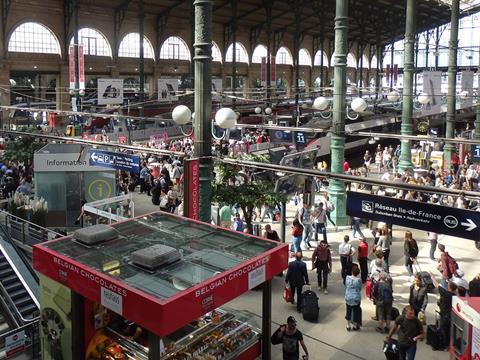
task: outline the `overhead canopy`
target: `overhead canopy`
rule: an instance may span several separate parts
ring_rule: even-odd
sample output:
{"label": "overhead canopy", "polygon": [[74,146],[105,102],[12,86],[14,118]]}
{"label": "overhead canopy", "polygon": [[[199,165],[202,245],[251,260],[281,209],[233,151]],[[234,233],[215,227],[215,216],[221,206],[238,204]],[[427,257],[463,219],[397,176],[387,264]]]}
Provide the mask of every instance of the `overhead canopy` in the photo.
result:
{"label": "overhead canopy", "polygon": [[[361,42],[368,44],[387,44],[403,38],[405,30],[406,1],[390,0],[357,0],[349,2],[349,40]],[[272,32],[291,34],[295,33],[296,12],[299,16],[301,34],[326,39],[334,39],[335,0],[273,0],[272,15]],[[254,0],[236,0],[236,5],[232,5],[235,0],[215,0],[213,10],[213,22],[228,27],[232,22],[232,6],[236,6],[236,14],[235,18],[238,26],[254,30],[265,30],[266,20],[266,1]],[[417,30],[421,32],[450,22],[450,5],[452,0],[416,0],[417,6]],[[191,12],[193,1],[177,0],[145,0],[145,14],[165,16],[188,19],[185,15]],[[137,1],[127,0],[79,0],[80,4],[101,6],[102,7],[135,13],[138,9]],[[461,0],[462,16],[478,12],[480,5],[480,0]]]}

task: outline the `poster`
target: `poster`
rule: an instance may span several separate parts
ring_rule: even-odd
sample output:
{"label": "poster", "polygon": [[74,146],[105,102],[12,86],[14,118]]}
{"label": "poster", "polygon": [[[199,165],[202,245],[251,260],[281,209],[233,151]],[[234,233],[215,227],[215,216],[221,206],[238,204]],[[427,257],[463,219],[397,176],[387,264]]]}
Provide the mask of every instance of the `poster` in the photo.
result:
{"label": "poster", "polygon": [[438,71],[423,71],[423,93],[430,95],[430,102],[427,104],[422,106],[421,112],[422,116],[436,114],[440,113],[442,109],[442,93],[441,86],[442,72]]}
{"label": "poster", "polygon": [[75,63],[74,46],[72,45],[70,46],[69,47],[69,88],[70,90],[74,90],[75,88]]}
{"label": "poster", "polygon": [[117,104],[123,104],[123,79],[98,79],[97,89],[98,93],[98,105]]}
{"label": "poster", "polygon": [[158,100],[161,101],[174,101],[178,100],[177,91],[178,93],[179,82],[177,78],[160,78],[162,79],[158,79]]}
{"label": "poster", "polygon": [[217,101],[221,101],[222,99],[223,86],[223,82],[221,78],[213,78],[212,81],[212,100]]}
{"label": "poster", "polygon": [[47,277],[40,274],[40,296],[41,308],[40,321],[41,351],[43,360],[55,360],[60,359],[67,360],[72,358],[72,352],[71,348],[72,344],[71,304],[71,293],[70,289],[55,281]]}
{"label": "poster", "polygon": [[463,98],[460,106],[461,108],[465,108],[472,107],[473,105],[473,82],[474,72],[472,71],[462,71],[461,84],[461,92],[468,92],[468,93],[465,98]]}
{"label": "poster", "polygon": [[84,46],[85,45],[82,44],[78,45],[78,62],[79,82],[79,89],[81,90],[85,90],[85,65],[84,50]]}

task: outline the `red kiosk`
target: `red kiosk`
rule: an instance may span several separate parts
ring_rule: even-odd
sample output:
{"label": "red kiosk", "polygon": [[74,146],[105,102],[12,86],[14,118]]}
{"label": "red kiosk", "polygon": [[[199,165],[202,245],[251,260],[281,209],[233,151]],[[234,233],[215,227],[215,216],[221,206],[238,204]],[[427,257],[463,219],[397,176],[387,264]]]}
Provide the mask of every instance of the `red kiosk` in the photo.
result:
{"label": "red kiosk", "polygon": [[450,349],[450,359],[459,360],[480,360],[480,297],[469,297],[463,298],[457,297],[453,297],[452,302],[451,336]]}
{"label": "red kiosk", "polygon": [[[157,212],[109,226],[105,225],[88,228],[77,234],[35,246],[33,255],[35,268],[40,274],[42,359],[156,359],[253,359],[261,355],[266,359],[270,357],[271,295],[271,279],[286,268],[288,261],[288,245],[266,240],[161,212]],[[263,287],[262,334],[268,340],[261,343],[260,332],[250,320],[247,312],[231,311],[219,307],[244,293],[259,286]],[[154,256],[159,248],[164,249],[165,245],[177,255],[174,260],[158,267],[138,262],[138,258],[158,259]]]}

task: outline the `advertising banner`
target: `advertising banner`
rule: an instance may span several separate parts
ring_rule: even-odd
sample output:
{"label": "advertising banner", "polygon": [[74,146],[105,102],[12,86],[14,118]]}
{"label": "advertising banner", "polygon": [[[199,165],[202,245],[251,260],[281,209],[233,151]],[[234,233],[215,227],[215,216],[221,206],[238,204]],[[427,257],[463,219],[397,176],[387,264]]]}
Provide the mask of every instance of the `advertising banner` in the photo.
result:
{"label": "advertising banner", "polygon": [[75,88],[75,65],[74,46],[72,45],[70,46],[69,47],[69,86],[70,90],[74,90]]}
{"label": "advertising banner", "polygon": [[423,106],[421,112],[422,116],[437,114],[441,112],[442,104],[442,93],[441,86],[442,72],[438,71],[423,71],[423,92],[429,95],[430,99],[429,103]]}
{"label": "advertising banner", "polygon": [[97,89],[98,93],[98,105],[117,104],[122,104],[124,100],[123,97],[123,79],[98,79]]}
{"label": "advertising banner", "polygon": [[79,84],[79,89],[81,90],[85,90],[85,67],[84,50],[84,46],[85,45],[81,44],[78,47],[78,58]]}
{"label": "advertising banner", "polygon": [[185,161],[185,165],[184,169],[185,173],[185,177],[184,178],[188,181],[185,185],[185,194],[184,198],[185,202],[184,211],[184,216],[192,219],[199,220],[199,159],[189,159]]}
{"label": "advertising banner", "polygon": [[472,107],[473,105],[473,86],[474,72],[472,71],[462,71],[461,86],[461,91],[463,92],[467,92],[461,103],[461,108],[465,108]]}
{"label": "advertising banner", "polygon": [[[261,60],[261,81],[263,86],[267,85],[266,84],[267,74],[267,57],[262,57]],[[276,80],[276,59],[273,55],[270,58],[270,76],[271,82],[275,82]]]}
{"label": "advertising banner", "polygon": [[179,83],[177,78],[160,78],[162,79],[158,79],[158,100],[161,101],[174,101],[178,100],[178,96],[177,95]]}
{"label": "advertising banner", "polygon": [[[41,306],[40,323],[41,351],[43,360],[72,359],[72,353],[71,349],[72,343],[71,302],[71,290],[60,283],[40,274],[40,298]],[[59,276],[66,276],[67,271],[59,269]]]}
{"label": "advertising banner", "polygon": [[472,339],[471,358],[474,360],[479,360],[480,358],[480,329],[478,329],[474,327],[472,327]]}

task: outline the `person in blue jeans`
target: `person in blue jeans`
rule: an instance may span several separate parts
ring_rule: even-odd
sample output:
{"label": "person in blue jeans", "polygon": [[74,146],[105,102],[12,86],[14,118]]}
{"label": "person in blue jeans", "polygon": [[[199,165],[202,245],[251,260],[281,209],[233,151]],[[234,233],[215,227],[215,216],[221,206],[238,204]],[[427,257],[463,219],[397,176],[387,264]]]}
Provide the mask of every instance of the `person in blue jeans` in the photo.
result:
{"label": "person in blue jeans", "polygon": [[405,307],[401,315],[395,320],[395,324],[391,328],[389,333],[386,338],[387,343],[391,341],[393,335],[398,331],[398,341],[400,360],[414,360],[415,358],[417,346],[417,340],[424,340],[424,334],[422,322],[415,316],[415,310],[411,305]]}
{"label": "person in blue jeans", "polygon": [[361,221],[361,219],[357,217],[352,217],[352,224],[351,222],[352,228],[352,239],[355,239],[357,234],[359,235],[358,238],[365,238],[365,237],[362,232],[360,227]]}
{"label": "person in blue jeans", "polygon": [[298,220],[299,219],[295,219],[293,220],[292,229],[292,248],[293,252],[298,253],[296,252],[301,252],[301,246],[303,230],[303,227]]}

